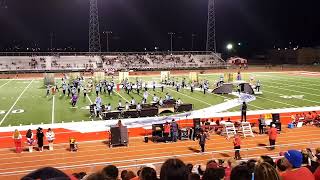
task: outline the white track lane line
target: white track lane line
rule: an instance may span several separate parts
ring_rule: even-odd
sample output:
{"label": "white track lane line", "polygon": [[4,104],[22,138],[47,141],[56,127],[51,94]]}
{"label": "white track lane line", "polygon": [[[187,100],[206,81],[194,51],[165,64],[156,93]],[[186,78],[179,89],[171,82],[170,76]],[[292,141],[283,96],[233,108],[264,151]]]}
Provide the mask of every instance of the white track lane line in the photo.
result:
{"label": "white track lane line", "polygon": [[32,80],[26,87],[19,96],[11,107],[7,112],[3,118],[2,119],[0,123],[0,125],[1,125],[8,115],[12,110],[16,104],[22,96],[26,90],[27,90],[34,80]]}

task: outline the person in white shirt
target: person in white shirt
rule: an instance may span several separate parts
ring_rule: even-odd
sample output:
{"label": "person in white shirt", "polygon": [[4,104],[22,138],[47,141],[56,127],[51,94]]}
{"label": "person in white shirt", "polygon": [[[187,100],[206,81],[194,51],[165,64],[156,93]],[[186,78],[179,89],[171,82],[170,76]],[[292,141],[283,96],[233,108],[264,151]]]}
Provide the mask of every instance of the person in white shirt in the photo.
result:
{"label": "person in white shirt", "polygon": [[176,106],[179,106],[183,103],[179,97],[176,104],[178,105]]}
{"label": "person in white shirt", "polygon": [[163,106],[163,100],[164,99],[160,98],[159,103],[160,106]]}
{"label": "person in white shirt", "polygon": [[140,111],[142,108],[139,102],[136,107],[136,110]]}
{"label": "person in white shirt", "polygon": [[46,137],[49,144],[49,150],[53,150],[53,142],[55,138],[55,134],[50,127],[46,133]]}
{"label": "person in white shirt", "polygon": [[135,105],[136,103],[135,99],[133,98],[132,97],[131,104],[131,105]]}
{"label": "person in white shirt", "polygon": [[167,93],[166,92],[165,99],[166,100],[170,100],[171,98],[169,94]]}
{"label": "person in white shirt", "polygon": [[111,111],[111,107],[110,103],[108,104],[106,109],[108,110],[106,111]]}
{"label": "person in white shirt", "polygon": [[154,103],[158,102],[159,99],[156,95],[155,93],[153,97],[153,101]]}
{"label": "person in white shirt", "polygon": [[125,108],[126,111],[130,109],[130,105],[127,101],[126,103]]}
{"label": "person in white shirt", "polygon": [[145,104],[146,103],[148,98],[148,91],[145,91],[143,95],[144,99]]}

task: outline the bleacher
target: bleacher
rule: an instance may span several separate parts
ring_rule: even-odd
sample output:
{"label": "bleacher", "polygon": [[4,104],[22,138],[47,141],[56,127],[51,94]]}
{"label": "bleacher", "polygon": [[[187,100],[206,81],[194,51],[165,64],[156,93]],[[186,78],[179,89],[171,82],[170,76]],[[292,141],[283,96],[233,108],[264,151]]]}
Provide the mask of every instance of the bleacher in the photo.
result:
{"label": "bleacher", "polygon": [[148,53],[102,53],[98,55],[83,53],[40,53],[36,54],[26,53],[17,54],[11,53],[0,54],[0,71],[39,70],[47,70],[51,71],[60,70],[80,70],[103,69],[113,68],[116,70],[126,69],[141,70],[164,69],[195,68],[222,68],[226,65],[225,61],[220,58],[219,54],[203,52],[175,52],[171,54],[164,52],[154,53],[150,52]]}

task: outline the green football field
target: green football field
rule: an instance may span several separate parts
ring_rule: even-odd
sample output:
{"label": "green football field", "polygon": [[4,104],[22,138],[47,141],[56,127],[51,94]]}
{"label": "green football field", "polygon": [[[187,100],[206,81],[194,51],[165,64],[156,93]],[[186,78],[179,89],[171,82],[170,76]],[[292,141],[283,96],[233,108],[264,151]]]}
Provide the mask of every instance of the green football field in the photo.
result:
{"label": "green football field", "polygon": [[[65,122],[88,121],[90,115],[87,107],[90,103],[95,101],[96,96],[94,92],[85,99],[81,92],[76,108],[72,108],[70,104],[70,98],[62,95],[61,90],[54,95],[46,96],[46,90],[43,85],[43,80],[12,80],[0,79],[0,119],[1,126],[15,125],[45,124]],[[249,103],[248,110],[256,110],[303,107],[320,106],[320,78],[310,77],[294,76],[282,73],[249,73],[242,75],[246,81],[252,76],[261,81],[263,94],[256,95],[256,100]],[[184,103],[192,103],[195,109],[199,109],[218,104],[237,97],[230,95],[217,95],[210,93],[204,94],[198,90],[193,93],[186,89],[176,92],[174,88],[167,87],[162,93],[159,88],[154,92],[150,89],[148,102],[150,102],[153,94],[163,97],[167,91],[174,99],[181,98]],[[139,103],[143,97],[141,92],[139,96],[135,93],[127,94],[122,90],[119,92],[115,92],[110,96],[106,94],[102,94],[103,104],[111,103],[113,110],[117,105],[120,99],[124,105],[126,101],[130,101],[133,96]],[[220,74],[208,74],[206,75],[199,75],[200,80],[205,79],[209,80],[212,89],[215,83],[219,78]],[[146,81],[160,81],[160,76],[138,77]],[[225,111],[228,112],[239,111],[240,107],[236,107]],[[184,76],[176,76],[175,78],[180,81]],[[136,77],[130,77],[130,81],[135,81]],[[61,84],[60,79],[56,79],[57,83]]]}

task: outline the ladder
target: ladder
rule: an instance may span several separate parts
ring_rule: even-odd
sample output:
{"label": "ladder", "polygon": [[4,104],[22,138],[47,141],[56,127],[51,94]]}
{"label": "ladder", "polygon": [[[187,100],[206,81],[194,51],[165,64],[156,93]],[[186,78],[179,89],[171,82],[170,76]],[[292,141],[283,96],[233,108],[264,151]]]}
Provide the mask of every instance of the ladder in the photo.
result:
{"label": "ladder", "polygon": [[250,122],[241,122],[241,128],[239,132],[241,132],[243,135],[243,137],[251,136],[254,137],[254,134],[253,134]]}
{"label": "ladder", "polygon": [[224,123],[224,132],[223,130],[222,134],[225,134],[228,140],[230,137],[234,137],[234,136],[236,133],[235,127],[233,123]]}

